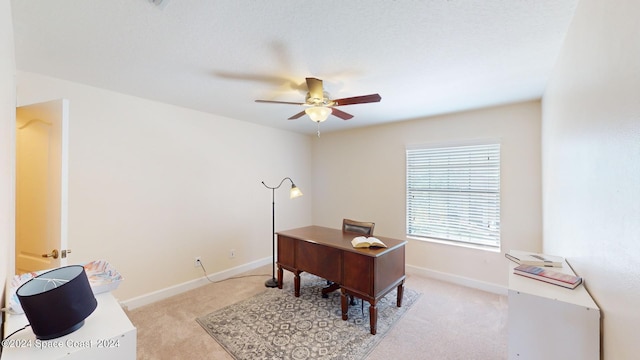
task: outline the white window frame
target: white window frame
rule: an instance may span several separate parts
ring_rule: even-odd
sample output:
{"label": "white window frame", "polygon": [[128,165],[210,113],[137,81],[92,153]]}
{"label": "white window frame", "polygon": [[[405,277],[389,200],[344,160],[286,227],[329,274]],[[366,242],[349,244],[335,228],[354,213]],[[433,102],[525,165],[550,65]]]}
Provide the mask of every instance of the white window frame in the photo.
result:
{"label": "white window frame", "polygon": [[406,146],[406,233],[409,238],[421,240],[443,242],[449,244],[468,246],[497,251],[500,247],[500,140],[489,140],[483,142],[412,146]]}

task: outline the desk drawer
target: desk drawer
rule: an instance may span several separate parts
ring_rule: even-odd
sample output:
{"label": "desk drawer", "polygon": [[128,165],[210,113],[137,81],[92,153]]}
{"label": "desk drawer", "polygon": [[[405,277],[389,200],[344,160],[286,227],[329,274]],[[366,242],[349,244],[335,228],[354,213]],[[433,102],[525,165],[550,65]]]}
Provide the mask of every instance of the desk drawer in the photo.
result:
{"label": "desk drawer", "polygon": [[375,258],[351,252],[344,251],[344,276],[341,283],[343,286],[350,289],[366,295],[373,295],[373,290],[374,262]]}
{"label": "desk drawer", "polygon": [[341,272],[342,251],[338,249],[304,241],[298,241],[295,251],[295,263],[294,267],[299,270],[314,274],[331,281],[340,282],[342,270]]}
{"label": "desk drawer", "polygon": [[297,240],[279,235],[278,236],[277,262],[280,264],[290,268],[294,267],[295,263],[294,251],[295,247],[295,243]]}

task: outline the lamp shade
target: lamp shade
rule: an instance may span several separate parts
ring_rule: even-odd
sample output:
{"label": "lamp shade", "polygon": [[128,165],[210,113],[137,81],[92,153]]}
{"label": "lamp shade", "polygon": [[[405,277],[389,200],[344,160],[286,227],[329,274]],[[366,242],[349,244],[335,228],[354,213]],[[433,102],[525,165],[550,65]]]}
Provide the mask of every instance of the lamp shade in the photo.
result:
{"label": "lamp shade", "polygon": [[331,108],[320,106],[316,106],[305,109],[305,113],[315,122],[322,122],[326,120],[331,113],[332,112]]}
{"label": "lamp shade", "polygon": [[83,266],[79,265],[72,265],[55,269],[44,273],[30,280],[18,288],[16,294],[33,331],[37,339],[48,340],[60,337],[73,332],[83,326],[85,319],[97,308],[97,302],[93,293]]}
{"label": "lamp shade", "polygon": [[292,185],[290,191],[290,197],[291,199],[299,197],[303,195],[303,194],[299,188],[292,183]]}

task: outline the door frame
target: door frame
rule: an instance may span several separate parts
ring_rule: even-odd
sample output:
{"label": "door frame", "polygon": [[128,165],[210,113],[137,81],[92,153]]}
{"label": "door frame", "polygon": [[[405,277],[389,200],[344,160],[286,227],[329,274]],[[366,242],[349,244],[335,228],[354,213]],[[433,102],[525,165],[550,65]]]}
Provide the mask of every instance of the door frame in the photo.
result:
{"label": "door frame", "polygon": [[[18,106],[16,109],[16,126],[18,123],[18,114],[19,109],[31,111],[30,117],[35,116],[42,121],[50,121],[55,118],[60,126],[52,134],[56,149],[59,150],[59,171],[60,176],[59,183],[59,204],[55,205],[59,213],[59,224],[56,224],[54,243],[48,245],[44,253],[50,253],[52,249],[56,249],[61,253],[68,250],[68,182],[69,160],[69,141],[68,137],[69,127],[69,99],[58,99],[56,100]],[[18,252],[18,235],[16,230],[13,252],[13,262],[12,271],[14,276],[17,271],[18,264],[17,260]],[[48,268],[63,266],[67,264],[67,258],[61,256],[57,259],[49,262]],[[16,182],[15,196],[17,202],[17,169],[18,165],[17,160],[17,128],[16,130],[16,141],[15,146],[16,152],[15,156]],[[16,214],[16,228],[18,219]]]}

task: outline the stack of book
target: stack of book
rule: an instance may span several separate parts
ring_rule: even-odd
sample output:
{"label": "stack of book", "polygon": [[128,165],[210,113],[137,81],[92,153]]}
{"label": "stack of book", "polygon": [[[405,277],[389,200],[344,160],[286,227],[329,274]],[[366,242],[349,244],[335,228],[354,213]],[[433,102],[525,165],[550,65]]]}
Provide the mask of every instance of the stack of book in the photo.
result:
{"label": "stack of book", "polygon": [[556,256],[515,250],[511,250],[507,253],[505,253],[505,257],[513,261],[518,264],[523,265],[530,265],[542,267],[562,267],[562,263],[564,262],[564,257]]}
{"label": "stack of book", "polygon": [[571,289],[574,289],[582,283],[582,278],[574,275],[563,273],[532,265],[520,265],[514,268],[514,272],[515,274],[531,278],[560,286]]}

